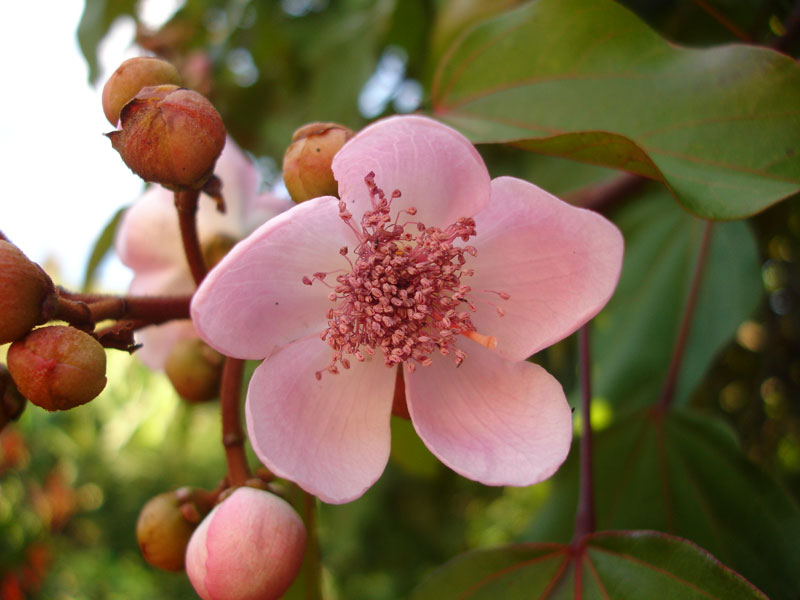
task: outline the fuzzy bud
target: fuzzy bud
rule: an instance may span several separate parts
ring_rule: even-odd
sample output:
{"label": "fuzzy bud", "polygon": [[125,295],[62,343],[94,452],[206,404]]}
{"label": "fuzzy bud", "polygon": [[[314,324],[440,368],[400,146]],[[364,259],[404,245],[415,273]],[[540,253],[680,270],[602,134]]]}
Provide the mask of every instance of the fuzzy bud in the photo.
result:
{"label": "fuzzy bud", "polygon": [[169,571],[181,571],[184,567],[186,548],[193,532],[202,519],[212,509],[213,503],[208,499],[209,492],[187,488],[177,490],[160,494],[150,499],[141,510],[137,521],[136,532],[138,544],[143,557],[150,565]]}
{"label": "fuzzy bud", "polygon": [[0,345],[20,339],[35,326],[43,322],[42,309],[45,298],[54,291],[53,283],[40,267],[31,261],[15,246],[9,242],[0,239]]}
{"label": "fuzzy bud", "polygon": [[104,349],[96,339],[80,330],[66,326],[50,326],[34,330],[22,339],[12,344],[8,351],[7,362],[9,370],[20,392],[34,404],[50,411],[70,409],[85,403],[98,396],[105,386],[106,355]]}
{"label": "fuzzy bud", "polygon": [[354,134],[349,128],[333,123],[311,123],[300,128],[293,133],[292,141],[285,153],[283,161],[283,176],[285,184],[293,200],[297,203],[320,196],[338,196],[338,187],[331,168],[334,156]]}
{"label": "fuzzy bud", "polygon": [[7,369],[4,365],[0,364],[0,431],[11,421],[16,420],[22,413],[26,404],[26,400],[18,391]]}
{"label": "fuzzy bud", "polygon": [[301,519],[289,504],[272,493],[248,487],[240,487],[214,508],[195,531],[187,547],[186,560],[187,575],[199,596],[204,600],[224,598],[228,600],[273,600],[281,597],[296,577],[302,564],[305,549],[306,531]]}
{"label": "fuzzy bud", "polygon": [[166,360],[165,371],[172,384],[180,396],[191,403],[198,403],[213,399],[218,396],[224,357],[201,340],[196,338],[181,340],[175,343]]}
{"label": "fuzzy bud", "polygon": [[181,85],[181,79],[175,67],[170,63],[157,58],[147,57],[136,57],[124,61],[110,77],[103,88],[102,99],[103,109],[106,117],[113,126],[117,126],[122,108],[144,87],[163,85]]}
{"label": "fuzzy bud", "polygon": [[226,132],[221,116],[210,102],[200,93],[170,85],[142,88],[130,102],[123,107],[120,116],[121,129],[107,134],[111,141],[113,148],[117,150],[128,167],[146,181],[158,183],[170,189],[201,188],[212,174],[217,160],[225,144]]}

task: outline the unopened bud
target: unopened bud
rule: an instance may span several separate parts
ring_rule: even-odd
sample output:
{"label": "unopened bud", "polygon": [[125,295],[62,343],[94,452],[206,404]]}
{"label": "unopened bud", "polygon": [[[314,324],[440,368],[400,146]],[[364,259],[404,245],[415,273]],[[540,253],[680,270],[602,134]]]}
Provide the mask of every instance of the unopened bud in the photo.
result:
{"label": "unopened bud", "polygon": [[207,491],[182,488],[176,491],[159,494],[148,501],[139,513],[136,529],[137,541],[143,557],[150,565],[169,571],[181,571],[184,567],[186,548],[193,532],[202,519],[214,505],[207,500]]}
{"label": "unopened bud", "polygon": [[80,330],[66,326],[51,326],[36,329],[9,347],[7,359],[8,368],[20,393],[34,404],[48,410],[66,410],[88,402],[100,394],[106,384],[106,357],[104,349],[96,339]]}
{"label": "unopened bud", "polygon": [[121,129],[107,134],[111,141],[113,148],[117,150],[128,167],[146,181],[158,183],[170,189],[192,188],[200,189],[213,172],[215,164],[225,144],[226,132],[222,119],[212,104],[202,95],[193,91],[169,85],[142,88],[130,102],[123,107],[120,116]]}
{"label": "unopened bud", "polygon": [[110,77],[103,88],[102,103],[105,115],[111,124],[116,126],[119,120],[121,109],[144,87],[163,85],[168,84],[181,85],[180,77],[175,67],[170,63],[160,59],[151,57],[136,57],[124,61]]}
{"label": "unopened bud", "polygon": [[223,234],[218,234],[203,245],[202,250],[205,264],[209,270],[214,267],[233,247],[236,244],[237,240],[230,236]]}
{"label": "unopened bud", "polygon": [[0,364],[0,431],[11,421],[16,420],[22,413],[26,404],[26,400],[18,391],[12,379],[8,370],[4,365]]}
{"label": "unopened bud", "polygon": [[32,262],[15,246],[9,242],[0,239],[0,345],[20,339],[35,326],[43,322],[42,305],[46,297],[55,290],[52,281],[36,264]]}
{"label": "unopened bud", "polygon": [[186,571],[195,590],[203,600],[222,598],[229,600],[271,600],[280,598],[296,577],[302,564],[305,549],[306,531],[302,520],[289,504],[272,493],[248,487],[240,487],[213,509],[192,535],[186,553]]}
{"label": "unopened bud", "polygon": [[201,340],[197,338],[181,340],[175,343],[166,360],[165,371],[172,384],[180,396],[191,403],[198,403],[213,399],[218,396],[224,357]]}
{"label": "unopened bud", "polygon": [[283,174],[284,182],[293,200],[298,203],[313,198],[323,196],[338,196],[338,187],[331,168],[334,156],[354,134],[350,129],[334,123],[311,123],[300,128],[293,133],[292,141],[285,153],[283,161]]}

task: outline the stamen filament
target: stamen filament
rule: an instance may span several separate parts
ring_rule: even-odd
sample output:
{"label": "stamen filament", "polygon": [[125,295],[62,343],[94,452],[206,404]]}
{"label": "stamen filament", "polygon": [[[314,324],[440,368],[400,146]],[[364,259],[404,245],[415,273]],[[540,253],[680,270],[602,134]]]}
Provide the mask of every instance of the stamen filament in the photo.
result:
{"label": "stamen filament", "polygon": [[462,334],[469,339],[491,350],[496,348],[498,342],[496,336],[487,336],[479,333],[473,330],[463,331]]}

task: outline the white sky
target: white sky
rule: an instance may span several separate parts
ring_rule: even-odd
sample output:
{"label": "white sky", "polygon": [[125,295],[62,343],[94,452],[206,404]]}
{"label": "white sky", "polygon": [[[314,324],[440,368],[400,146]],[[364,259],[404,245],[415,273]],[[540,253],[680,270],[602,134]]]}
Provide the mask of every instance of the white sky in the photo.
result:
{"label": "white sky", "polygon": [[[76,287],[81,283],[85,266],[94,241],[117,209],[132,202],[143,190],[142,181],[128,170],[103,134],[113,129],[103,115],[99,90],[93,89],[87,80],[87,67],[78,47],[76,31],[83,7],[83,0],[61,0],[48,3],[45,12],[38,2],[12,2],[3,7],[4,26],[0,42],[0,58],[4,80],[0,106],[0,229],[32,259],[38,262],[56,260],[65,285]],[[136,54],[130,47],[134,23],[121,24],[104,44],[104,75],[110,73],[125,58]],[[103,270],[101,282],[110,291],[124,291],[130,278],[126,269],[115,260]]]}

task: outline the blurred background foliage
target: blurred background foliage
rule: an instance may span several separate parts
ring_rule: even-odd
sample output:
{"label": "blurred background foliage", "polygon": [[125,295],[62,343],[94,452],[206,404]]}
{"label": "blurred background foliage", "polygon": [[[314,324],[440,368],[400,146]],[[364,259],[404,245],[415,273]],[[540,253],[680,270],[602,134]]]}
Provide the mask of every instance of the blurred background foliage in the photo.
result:
{"label": "blurred background foliage", "polygon": [[[109,354],[109,386],[99,400],[61,415],[30,408],[0,435],[0,597],[7,600],[22,598],[71,599],[176,599],[196,597],[185,577],[150,569],[139,556],[134,530],[138,509],[153,495],[183,485],[214,487],[225,471],[216,405],[190,406],[180,402],[163,375],[150,373],[134,359],[115,352]],[[131,0],[88,0],[77,35],[94,79],[98,76],[98,45],[119,19],[134,19],[139,46],[174,62],[182,71],[188,85],[208,95],[221,112],[231,135],[258,159],[268,179],[278,179],[281,157],[294,129],[309,121],[337,121],[355,129],[382,115],[425,109],[435,64],[459,33],[481,19],[520,3],[514,0],[186,0],[161,28],[150,30],[141,22],[142,3]],[[692,378],[680,391],[680,402],[726,421],[736,431],[747,456],[782,483],[797,501],[800,497],[800,205],[794,197],[743,223],[717,225],[714,241],[721,245],[709,269],[716,293],[707,295],[697,326],[722,313],[714,332],[695,341],[687,369]],[[462,551],[524,538],[553,489],[552,481],[525,489],[491,489],[459,477],[432,458],[405,421],[394,422],[393,456],[386,474],[363,498],[345,506],[321,506],[320,524],[326,597],[353,600],[402,599],[429,570]],[[640,191],[639,203],[614,207],[609,213],[625,229],[627,242],[648,260],[626,262],[618,305],[641,308],[642,321],[621,338],[611,323],[632,317],[612,304],[596,321],[595,359],[602,365],[593,417],[601,430],[643,404],[635,399],[654,378],[649,363],[630,363],[636,355],[669,352],[692,264],[695,225],[655,184]],[[780,35],[794,3],[788,0],[629,0],[624,3],[668,39],[697,47],[741,40],[763,42]],[[510,174],[523,177],[563,196],[615,175],[608,170],[501,148],[481,148],[493,175]],[[576,342],[572,337],[537,356],[569,390],[575,389]],[[733,308],[727,305],[728,286],[743,290]],[[652,290],[648,301],[636,295],[645,284]],[[654,239],[651,222],[659,222],[662,238]]]}

